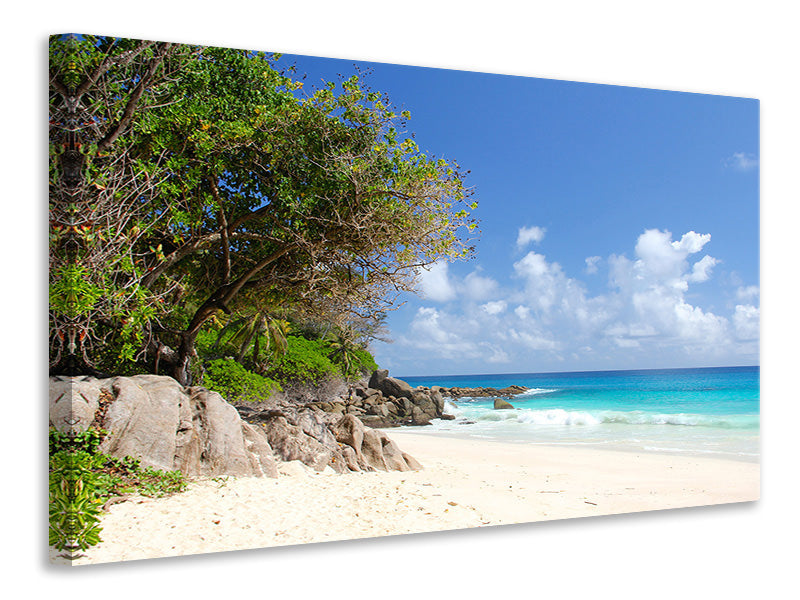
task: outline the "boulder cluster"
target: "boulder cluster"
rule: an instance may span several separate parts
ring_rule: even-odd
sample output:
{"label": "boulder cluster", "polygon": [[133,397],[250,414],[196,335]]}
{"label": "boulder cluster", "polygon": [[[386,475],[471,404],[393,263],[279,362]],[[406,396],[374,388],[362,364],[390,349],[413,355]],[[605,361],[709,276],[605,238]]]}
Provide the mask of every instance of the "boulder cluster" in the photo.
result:
{"label": "boulder cluster", "polygon": [[410,425],[420,426],[429,425],[432,419],[452,419],[452,416],[444,413],[445,401],[441,388],[435,386],[430,388],[424,387],[413,388],[405,381],[389,376],[386,370],[374,371],[368,381],[351,385],[345,394],[331,400],[313,401],[304,406],[314,411],[342,415],[354,415],[365,425],[374,428],[383,428]]}
{"label": "boulder cluster", "polygon": [[259,476],[278,477],[277,461],[299,461],[320,472],[328,467],[336,472],[386,470],[409,471],[423,468],[414,458],[403,452],[384,433],[367,427],[352,415],[327,414],[287,405],[259,411],[236,408],[215,392],[199,387],[184,387],[171,377],[152,375],[102,379],[83,377],[53,377],[50,381],[49,424],[62,432],[79,433],[93,427],[108,432],[98,450],[113,457],[131,456],[140,460],[142,466],[168,471],[177,470],[188,476]]}
{"label": "boulder cluster", "polygon": [[445,398],[482,397],[496,397],[495,408],[509,409],[514,407],[501,398],[510,398],[526,391],[526,387],[515,385],[500,389],[488,387],[469,388],[463,387],[420,386],[413,388],[403,380],[388,376],[388,370],[374,371],[369,380],[351,385],[346,392],[331,400],[319,400],[307,403],[305,407],[315,411],[341,415],[355,415],[366,425],[375,428],[385,428],[401,426],[428,426],[433,419],[453,420],[454,416],[444,412]]}
{"label": "boulder cluster", "polygon": [[[177,470],[188,476],[277,476],[277,461],[299,461],[319,472],[330,468],[337,473],[380,470],[409,471],[423,468],[418,461],[404,452],[380,429],[404,425],[425,426],[435,419],[454,419],[444,412],[446,398],[503,396],[510,397],[526,390],[519,385],[506,388],[412,387],[405,381],[388,376],[388,370],[377,370],[367,380],[350,385],[336,395],[329,392],[292,398],[284,396],[268,399],[257,405],[232,405],[217,393],[201,387],[184,387],[171,377],[152,375],[98,379],[87,377],[53,377],[50,381],[50,424],[58,430],[77,433],[93,427],[109,432],[100,446],[100,452],[117,457],[132,456],[139,459],[142,465],[168,471]],[[497,409],[514,408],[499,398],[494,402]]]}

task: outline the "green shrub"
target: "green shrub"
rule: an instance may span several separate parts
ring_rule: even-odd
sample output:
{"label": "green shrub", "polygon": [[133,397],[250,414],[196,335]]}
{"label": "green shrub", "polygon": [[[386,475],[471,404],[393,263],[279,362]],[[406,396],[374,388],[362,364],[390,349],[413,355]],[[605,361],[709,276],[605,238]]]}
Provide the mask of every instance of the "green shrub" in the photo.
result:
{"label": "green shrub", "polygon": [[328,357],[330,349],[324,340],[311,340],[298,336],[287,336],[287,350],[285,354],[274,359],[268,368],[267,375],[283,384],[294,383],[319,383],[328,378],[342,375],[337,367]]}
{"label": "green shrub", "polygon": [[261,376],[248,370],[243,366],[232,359],[217,359],[212,361],[207,365],[203,378],[203,385],[209,389],[217,392],[231,402],[246,401],[257,402],[265,399],[275,392],[280,391],[281,387],[279,383],[269,378]]}
{"label": "green shrub", "polygon": [[49,545],[60,551],[67,551],[67,556],[72,557],[80,550],[85,550],[101,541],[99,521],[100,499],[95,491],[96,475],[99,459],[84,450],[59,450],[50,457],[49,490]]}
{"label": "green shrub", "polygon": [[[202,360],[210,360],[224,355],[226,348],[214,348],[218,337],[218,331],[209,329],[204,329],[198,332],[195,342],[195,348],[198,355]],[[227,353],[233,353],[231,351]]]}
{"label": "green shrub", "polygon": [[358,376],[371,373],[378,369],[378,366],[372,354],[367,349],[358,349],[353,352],[354,358],[351,371],[348,375],[353,376]]}
{"label": "green shrub", "polygon": [[49,476],[49,545],[66,552],[65,557],[78,558],[78,550],[84,551],[101,541],[99,520],[100,506],[111,496],[133,493],[155,497],[183,491],[187,485],[179,471],[165,472],[149,468],[142,469],[139,460],[129,457],[118,459],[98,452],[99,446],[107,432],[95,428],[76,434],[63,433],[51,428],[49,438],[50,471]]}

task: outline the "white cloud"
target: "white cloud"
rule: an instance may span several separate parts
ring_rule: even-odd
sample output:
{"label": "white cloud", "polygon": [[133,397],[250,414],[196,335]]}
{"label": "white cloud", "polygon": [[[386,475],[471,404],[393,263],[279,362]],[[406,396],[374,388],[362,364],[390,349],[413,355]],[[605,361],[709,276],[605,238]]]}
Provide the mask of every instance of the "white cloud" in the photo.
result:
{"label": "white cloud", "polygon": [[547,275],[550,269],[544,256],[535,252],[531,251],[519,261],[514,263],[514,269],[522,276],[530,278],[540,278]]}
{"label": "white cloud", "polygon": [[759,338],[760,318],[760,309],[751,305],[736,305],[733,320],[735,329],[736,337],[741,340],[754,340]]}
{"label": "white cloud", "polygon": [[505,311],[507,304],[506,302],[502,300],[486,302],[485,304],[481,305],[481,309],[490,315],[497,315]]}
{"label": "white cloud", "polygon": [[742,171],[748,171],[757,168],[759,165],[759,160],[755,155],[741,152],[735,153],[724,161],[725,166]]}
{"label": "white cloud", "polygon": [[449,274],[445,265],[432,268],[424,282],[431,300],[453,299],[446,311],[428,307],[420,308],[414,316],[409,336],[400,340],[419,351],[419,356],[429,355],[455,359],[519,364],[521,360],[554,366],[564,357],[578,354],[582,360],[607,361],[594,363],[616,369],[620,359],[635,361],[634,357],[644,357],[651,362],[709,361],[728,356],[757,357],[759,330],[758,286],[738,287],[735,311],[723,315],[699,306],[691,287],[710,280],[718,259],[705,254],[698,260],[692,259],[711,243],[711,235],[690,231],[675,240],[669,231],[653,229],[644,231],[634,243],[634,256],[591,257],[586,260],[587,270],[605,259],[609,271],[607,291],[590,297],[582,281],[568,276],[558,262],[550,262],[544,254],[530,251],[512,264],[512,280],[504,286],[475,270],[462,280]]}
{"label": "white cloud", "polygon": [[516,244],[518,249],[523,248],[532,242],[539,243],[543,240],[547,229],[536,226],[531,227],[522,227],[519,229]]}
{"label": "white cloud", "polygon": [[530,310],[527,306],[519,305],[514,309],[514,313],[516,314],[518,318],[524,320],[528,318],[530,314]]}
{"label": "white cloud", "polygon": [[427,351],[446,358],[468,358],[477,356],[478,344],[468,339],[463,338],[460,332],[462,328],[457,325],[449,315],[431,307],[419,307],[410,327],[411,339],[405,338],[401,340],[405,346],[410,346],[419,351]]}
{"label": "white cloud", "polygon": [[602,260],[600,256],[592,256],[585,259],[586,267],[586,274],[592,274],[597,273],[598,269],[598,263]]}
{"label": "white cloud", "polygon": [[488,357],[486,357],[487,362],[492,363],[506,363],[510,361],[510,358],[507,352],[501,348],[493,345],[487,345],[487,349],[488,349],[490,353]]}
{"label": "white cloud", "polygon": [[496,281],[492,278],[479,275],[477,271],[473,271],[464,278],[463,286],[465,294],[470,298],[477,301],[483,300],[489,298],[497,291],[498,285]]}
{"label": "white cloud", "polygon": [[687,281],[694,282],[703,282],[708,280],[711,275],[711,269],[720,261],[710,256],[706,255],[699,261],[693,265],[692,273],[687,276]]}
{"label": "white cloud", "polygon": [[759,296],[760,290],[758,286],[748,286],[744,287],[739,287],[736,292],[737,299],[744,301],[750,301],[755,298]]}
{"label": "white cloud", "polygon": [[468,299],[478,301],[489,299],[497,292],[499,285],[493,278],[485,276],[479,274],[480,268],[473,271],[462,279],[449,273],[449,263],[442,261],[438,261],[427,267],[418,270],[421,294],[423,298],[437,302],[447,302],[453,300],[462,295]]}
{"label": "white cloud", "polygon": [[434,301],[443,302],[451,300],[456,297],[456,289],[450,281],[448,272],[449,268],[447,262],[439,261],[434,263],[427,268],[420,269],[419,273],[420,281],[420,286],[423,297]]}

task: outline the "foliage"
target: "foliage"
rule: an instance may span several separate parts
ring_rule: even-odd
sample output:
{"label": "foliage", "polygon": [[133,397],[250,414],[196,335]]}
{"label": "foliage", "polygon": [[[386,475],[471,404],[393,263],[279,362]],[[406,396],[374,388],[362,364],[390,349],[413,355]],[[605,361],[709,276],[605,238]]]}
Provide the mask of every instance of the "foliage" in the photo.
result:
{"label": "foliage", "polygon": [[203,377],[203,385],[209,389],[217,392],[231,402],[238,402],[245,401],[256,402],[264,400],[274,393],[282,389],[279,383],[250,371],[234,360],[222,358],[211,361],[206,367]]}
{"label": "foliage", "polygon": [[[51,365],[54,372],[91,371],[105,340],[117,339],[115,360],[161,368],[187,384],[197,333],[220,312],[252,317],[276,304],[297,306],[338,326],[353,317],[378,317],[391,306],[398,292],[413,289],[418,268],[438,260],[464,257],[470,250],[464,238],[473,227],[464,176],[454,162],[427,156],[404,131],[407,114],[397,115],[383,95],[366,88],[357,76],[329,83],[303,97],[300,83],[276,69],[277,57],[263,53],[105,37],[53,37],[50,44],[51,88],[50,143],[51,253]],[[243,350],[259,363],[258,334]]]}
{"label": "foliage", "polygon": [[65,551],[68,558],[78,558],[78,550],[84,551],[101,541],[99,520],[100,506],[111,496],[133,493],[156,497],[183,491],[186,484],[180,472],[164,472],[150,468],[142,469],[138,460],[130,457],[119,459],[98,452],[99,447],[107,432],[91,428],[84,432],[74,434],[64,433],[51,428],[49,438],[50,471],[49,478],[49,544],[60,551]]}
{"label": "foliage", "polygon": [[354,377],[369,374],[378,369],[378,365],[375,361],[374,357],[366,348],[358,348],[353,351],[352,364],[351,372],[347,373],[348,377]]}
{"label": "foliage", "polygon": [[344,377],[348,379],[360,376],[366,372],[373,371],[378,368],[373,357],[358,340],[358,334],[355,329],[348,327],[342,327],[334,330],[326,339],[329,350],[329,357],[331,361],[338,365]]}
{"label": "foliage", "polygon": [[219,331],[217,339],[213,349],[227,346],[235,350],[235,360],[242,363],[247,353],[251,353],[248,365],[257,370],[264,370],[264,361],[270,358],[285,354],[287,349],[287,342],[286,337],[291,329],[288,321],[276,317],[265,310],[248,315],[233,318]]}
{"label": "foliage", "polygon": [[116,458],[102,455],[102,465],[96,476],[96,488],[98,496],[103,499],[113,496],[120,496],[126,494],[137,494],[152,497],[161,497],[186,490],[186,483],[180,471],[163,471],[149,467],[142,468],[139,460],[132,457]]}
{"label": "foliage", "polygon": [[338,376],[342,373],[333,362],[328,358],[329,348],[325,340],[312,340],[297,336],[287,336],[287,352],[273,361],[270,366],[267,375],[283,384],[302,382],[316,384],[332,377]]}
{"label": "foliage", "polygon": [[95,490],[97,459],[87,452],[80,450],[62,450],[50,456],[49,495],[49,545],[61,551],[67,550],[69,556],[80,550],[85,550],[101,541],[100,535],[98,498]]}

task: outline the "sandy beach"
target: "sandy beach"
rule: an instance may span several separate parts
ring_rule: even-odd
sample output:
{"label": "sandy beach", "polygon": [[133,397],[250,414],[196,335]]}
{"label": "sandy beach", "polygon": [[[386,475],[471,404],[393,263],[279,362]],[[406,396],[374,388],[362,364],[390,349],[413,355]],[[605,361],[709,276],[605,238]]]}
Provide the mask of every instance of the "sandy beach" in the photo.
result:
{"label": "sandy beach", "polygon": [[757,463],[707,458],[591,449],[586,447],[530,445],[448,438],[392,429],[388,435],[426,467],[422,471],[336,474],[332,471],[317,473],[296,462],[280,464],[280,478],[227,478],[194,480],[186,492],[163,499],[135,498],[112,506],[102,519],[103,542],[72,563],[77,565],[393,535],[758,500],[760,491],[760,467]]}

